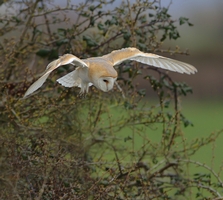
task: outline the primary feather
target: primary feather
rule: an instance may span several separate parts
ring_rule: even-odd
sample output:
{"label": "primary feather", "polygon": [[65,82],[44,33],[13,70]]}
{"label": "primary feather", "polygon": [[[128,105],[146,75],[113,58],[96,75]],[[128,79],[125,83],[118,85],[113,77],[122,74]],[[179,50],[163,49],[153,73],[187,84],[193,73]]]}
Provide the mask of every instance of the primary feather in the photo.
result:
{"label": "primary feather", "polygon": [[123,49],[114,51],[102,57],[109,59],[114,65],[117,65],[127,60],[133,60],[138,62],[156,67],[165,69],[181,73],[193,74],[198,71],[197,70],[196,68],[189,64],[172,59],[160,56],[155,54],[149,53],[145,53],[135,48],[125,48]]}
{"label": "primary feather", "polygon": [[66,87],[72,87],[76,86],[80,87],[81,85],[81,80],[78,76],[78,74],[77,70],[75,70],[62,77],[58,79],[57,78],[57,82]]}

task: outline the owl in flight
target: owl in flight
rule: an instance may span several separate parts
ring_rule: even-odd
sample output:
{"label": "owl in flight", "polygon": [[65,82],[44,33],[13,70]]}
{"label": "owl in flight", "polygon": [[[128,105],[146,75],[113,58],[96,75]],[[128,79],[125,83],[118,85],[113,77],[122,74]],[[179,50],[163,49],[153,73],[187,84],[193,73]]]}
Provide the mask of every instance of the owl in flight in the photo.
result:
{"label": "owl in flight", "polygon": [[24,96],[25,97],[32,93],[42,86],[51,72],[59,67],[63,65],[71,64],[76,66],[75,70],[62,77],[57,80],[60,84],[66,87],[76,87],[74,86],[81,87],[80,94],[88,93],[88,90],[91,85],[93,85],[104,92],[107,92],[112,89],[116,80],[118,75],[116,69],[115,71],[114,66],[119,64],[127,60],[131,60],[135,61],[152,66],[165,69],[176,72],[190,74],[194,74],[198,70],[191,65],[175,60],[150,53],[145,53],[135,48],[124,48],[124,49],[112,51],[112,52],[106,55],[99,57],[93,57],[85,59],[81,59],[71,54],[66,54],[62,56],[48,64],[44,74],[35,82],[29,87]]}

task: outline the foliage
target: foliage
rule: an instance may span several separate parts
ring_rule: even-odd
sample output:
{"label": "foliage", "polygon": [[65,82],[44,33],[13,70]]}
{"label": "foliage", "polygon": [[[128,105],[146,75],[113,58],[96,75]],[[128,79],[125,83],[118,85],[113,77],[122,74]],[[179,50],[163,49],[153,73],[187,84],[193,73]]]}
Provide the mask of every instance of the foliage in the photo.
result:
{"label": "foliage", "polygon": [[[26,99],[21,98],[28,87],[39,75],[44,70],[44,66],[50,61],[65,53],[72,53],[80,58],[101,55],[122,47],[134,46],[146,52],[180,53],[188,54],[177,49],[173,51],[161,49],[162,42],[168,39],[176,39],[180,37],[176,23],[192,25],[187,18],[181,17],[177,20],[173,20],[167,9],[162,7],[159,1],[143,1],[139,0],[134,3],[123,1],[118,7],[110,6],[116,1],[112,0],[103,0],[87,1],[78,4],[74,1],[64,1],[61,5],[57,5],[53,0],[46,1],[40,0],[30,0],[26,1],[6,1],[2,5],[6,11],[0,15],[0,66],[1,97],[0,106],[0,145],[0,189],[1,199],[174,199],[203,198],[221,199],[223,183],[219,175],[208,166],[190,159],[200,148],[210,143],[214,143],[220,132],[207,137],[188,142],[181,128],[194,125],[183,114],[180,110],[180,97],[192,93],[192,89],[184,83],[177,83],[165,72],[135,63],[126,63],[118,67],[119,82],[126,97],[125,99],[117,88],[107,94],[101,92],[92,87],[88,96],[84,98],[78,97],[78,88],[65,89],[54,82],[55,78],[67,73],[73,67],[67,66],[60,68],[50,77],[45,85],[34,95]],[[136,83],[137,77],[143,78],[151,87],[158,100],[158,105],[149,105],[146,99],[147,89],[140,89]],[[190,170],[192,165],[206,169],[207,173],[197,172],[191,175]]]}

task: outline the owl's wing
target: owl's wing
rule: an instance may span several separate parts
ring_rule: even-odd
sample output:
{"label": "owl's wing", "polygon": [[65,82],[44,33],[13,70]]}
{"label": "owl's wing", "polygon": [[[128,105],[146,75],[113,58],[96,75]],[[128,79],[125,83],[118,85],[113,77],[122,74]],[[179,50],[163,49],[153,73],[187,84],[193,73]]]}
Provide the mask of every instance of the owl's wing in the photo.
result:
{"label": "owl's wing", "polygon": [[[76,86],[80,88],[82,87],[81,84],[81,80],[79,76],[78,77],[77,69],[73,71],[58,79],[57,78],[57,82],[64,86],[65,87],[70,87],[68,88]],[[89,87],[93,85],[91,82],[89,83],[88,84]]]}
{"label": "owl's wing", "polygon": [[73,71],[58,79],[57,78],[57,82],[64,86],[65,87],[75,87],[73,86],[81,87],[81,80],[78,76],[77,69]]}
{"label": "owl's wing", "polygon": [[50,73],[54,70],[63,65],[72,64],[81,67],[88,67],[88,65],[83,61],[75,56],[71,54],[66,54],[58,58],[57,60],[53,61],[47,65],[45,73],[35,82],[29,87],[25,94],[23,98],[24,98],[35,91],[43,85],[43,84],[46,80]]}
{"label": "owl's wing", "polygon": [[117,65],[127,60],[133,60],[138,62],[156,67],[165,69],[176,72],[189,74],[193,74],[198,71],[197,70],[196,68],[189,64],[183,62],[168,58],[160,56],[155,54],[149,53],[144,53],[139,50],[135,48],[124,48],[124,49],[113,51],[109,54],[102,56],[108,59],[115,65]]}

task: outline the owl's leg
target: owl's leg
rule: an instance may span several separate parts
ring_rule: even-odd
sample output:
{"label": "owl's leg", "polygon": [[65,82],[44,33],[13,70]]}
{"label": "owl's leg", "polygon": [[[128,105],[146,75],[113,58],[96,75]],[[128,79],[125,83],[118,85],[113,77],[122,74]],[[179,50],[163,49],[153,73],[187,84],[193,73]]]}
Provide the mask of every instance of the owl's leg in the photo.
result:
{"label": "owl's leg", "polygon": [[80,91],[78,96],[81,97],[85,97],[87,93],[86,92],[84,88],[82,87]]}
{"label": "owl's leg", "polygon": [[89,88],[89,83],[83,82],[82,80],[81,85],[81,89],[79,95],[81,97],[85,97],[88,92]]}

